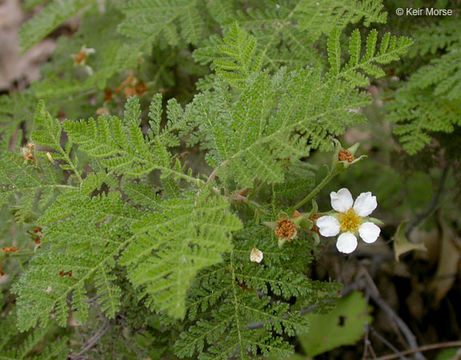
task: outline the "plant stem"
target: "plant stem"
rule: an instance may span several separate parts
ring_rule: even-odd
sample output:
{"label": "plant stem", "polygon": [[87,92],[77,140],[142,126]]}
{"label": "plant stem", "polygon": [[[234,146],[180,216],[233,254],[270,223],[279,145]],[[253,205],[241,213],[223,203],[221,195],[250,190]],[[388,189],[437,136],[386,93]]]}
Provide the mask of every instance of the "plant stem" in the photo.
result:
{"label": "plant stem", "polygon": [[248,197],[249,200],[256,196],[263,187],[265,184],[265,182],[261,181],[261,182],[256,188],[252,189]]}
{"label": "plant stem", "polygon": [[291,213],[292,211],[296,210],[307,203],[308,202],[322,190],[331,180],[334,177],[340,172],[336,171],[338,170],[332,169],[324,179],[302,200],[291,208],[289,212]]}
{"label": "plant stem", "polygon": [[59,151],[69,165],[79,181],[80,185],[83,181],[83,180],[75,165],[64,149],[58,143],[59,147],[58,146]]}
{"label": "plant stem", "polygon": [[7,254],[7,257],[12,257],[10,258],[17,257],[22,257],[33,256],[34,254],[35,253],[31,250],[27,250],[29,249],[25,250],[21,250],[17,252],[12,252]]}

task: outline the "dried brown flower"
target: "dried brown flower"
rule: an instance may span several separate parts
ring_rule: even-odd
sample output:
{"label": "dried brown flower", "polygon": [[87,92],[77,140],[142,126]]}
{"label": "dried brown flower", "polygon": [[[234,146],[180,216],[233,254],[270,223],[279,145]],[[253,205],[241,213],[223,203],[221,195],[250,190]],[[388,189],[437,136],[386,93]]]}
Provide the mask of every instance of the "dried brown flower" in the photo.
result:
{"label": "dried brown flower", "polygon": [[319,230],[319,229],[316,224],[316,220],[322,216],[323,215],[318,214],[314,214],[309,217],[309,218],[314,224],[311,230],[311,231],[315,232],[320,235]]}
{"label": "dried brown flower", "polygon": [[22,157],[24,161],[33,161],[35,160],[33,152],[34,143],[28,143],[27,146],[22,148]]}
{"label": "dried brown flower", "polygon": [[106,88],[104,91],[104,101],[110,101],[112,99],[114,92],[114,91],[109,88]]}
{"label": "dried brown flower", "polygon": [[71,270],[67,272],[65,272],[61,270],[59,274],[62,278],[63,277],[67,276],[72,277],[72,270]]}
{"label": "dried brown flower", "polygon": [[73,55],[72,56],[73,59],[75,64],[84,64],[87,58],[87,54],[83,51],[79,51],[77,54]]}
{"label": "dried brown flower", "polygon": [[354,155],[349,151],[345,149],[341,149],[338,154],[338,160],[341,161],[346,161],[350,163],[354,161]]}
{"label": "dried brown flower", "polygon": [[70,55],[74,61],[74,65],[85,65],[87,58],[88,60],[88,55],[93,54],[95,53],[95,49],[91,48],[87,48],[84,44],[84,47],[83,45],[77,54]]}
{"label": "dried brown flower", "polygon": [[10,247],[3,247],[2,249],[5,253],[14,252],[18,251],[19,249],[19,248],[12,246]]}
{"label": "dried brown flower", "polygon": [[295,224],[289,219],[284,218],[284,219],[277,220],[277,226],[275,229],[275,235],[281,239],[286,239],[289,243],[297,234],[297,232]]}

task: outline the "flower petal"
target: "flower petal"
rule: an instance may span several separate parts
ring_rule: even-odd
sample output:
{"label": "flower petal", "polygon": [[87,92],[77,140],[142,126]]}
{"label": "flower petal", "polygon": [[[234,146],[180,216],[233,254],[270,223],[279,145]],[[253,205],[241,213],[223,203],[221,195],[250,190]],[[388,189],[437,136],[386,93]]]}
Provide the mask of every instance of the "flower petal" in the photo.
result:
{"label": "flower petal", "polygon": [[376,241],[379,236],[380,232],[380,228],[375,224],[371,222],[366,222],[362,224],[361,224],[358,230],[360,236],[364,242],[368,243],[372,243]]}
{"label": "flower petal", "polygon": [[323,216],[318,219],[317,218],[316,224],[319,229],[320,234],[326,237],[336,236],[339,233],[340,229],[340,224],[338,220],[334,217],[332,216]]}
{"label": "flower petal", "polygon": [[345,188],[341,188],[338,192],[331,192],[330,195],[331,201],[331,205],[333,209],[339,212],[345,212],[351,208],[353,204],[353,201],[352,196],[349,190]]}
{"label": "flower petal", "polygon": [[357,198],[355,201],[353,208],[356,214],[362,217],[365,217],[369,215],[376,209],[377,205],[377,201],[376,196],[372,196],[372,192],[367,192],[365,193],[361,193]]}
{"label": "flower petal", "polygon": [[253,262],[260,263],[263,259],[263,252],[258,249],[255,247],[254,246],[250,254],[250,261]]}
{"label": "flower petal", "polygon": [[348,254],[353,252],[357,247],[358,242],[356,236],[349,232],[345,232],[347,233],[343,233],[338,237],[336,245],[337,248],[340,252]]}

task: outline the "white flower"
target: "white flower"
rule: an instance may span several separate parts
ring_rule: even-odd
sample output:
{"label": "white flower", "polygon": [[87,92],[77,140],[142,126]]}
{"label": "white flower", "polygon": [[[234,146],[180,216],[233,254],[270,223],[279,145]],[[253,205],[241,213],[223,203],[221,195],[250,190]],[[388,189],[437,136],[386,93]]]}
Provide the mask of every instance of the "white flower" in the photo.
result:
{"label": "white flower", "polygon": [[337,249],[341,252],[349,254],[355,250],[358,244],[357,237],[357,233],[365,243],[372,243],[376,241],[380,233],[380,228],[372,222],[367,221],[367,217],[376,209],[377,205],[376,196],[372,196],[371,192],[361,193],[354,202],[350,190],[343,188],[336,192],[331,192],[330,195],[332,208],[338,213],[333,216],[323,216],[317,219],[316,225],[319,229],[320,234],[326,237],[336,236],[341,232],[337,240]]}
{"label": "white flower", "polygon": [[251,252],[250,255],[250,261],[253,262],[260,263],[263,259],[263,255],[262,251],[261,251],[255,247],[254,247]]}

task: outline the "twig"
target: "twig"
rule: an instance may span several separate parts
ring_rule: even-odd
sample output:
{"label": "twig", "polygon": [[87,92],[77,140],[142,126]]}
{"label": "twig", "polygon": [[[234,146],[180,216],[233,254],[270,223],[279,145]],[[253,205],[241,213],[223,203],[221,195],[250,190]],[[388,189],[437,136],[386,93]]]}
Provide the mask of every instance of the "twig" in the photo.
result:
{"label": "twig", "polygon": [[[402,332],[406,339],[410,348],[414,351],[416,360],[425,360],[425,357],[417,350],[418,346],[415,336],[410,329],[406,324],[397,314],[381,297],[378,292],[374,289],[374,285],[370,278],[366,277],[366,279],[370,288],[370,295],[374,302],[395,322],[398,327]],[[373,284],[373,286],[370,285]]]}
{"label": "twig", "polygon": [[[368,321],[365,325],[365,326],[364,347],[362,356],[362,360],[366,360],[368,355],[368,349],[372,350],[372,346],[370,341],[369,338],[370,328],[371,328],[369,323]],[[365,290],[365,294],[367,305],[369,302],[369,297],[370,297],[368,288]],[[374,360],[377,356],[373,356]],[[374,352],[373,350],[373,355],[375,355]]]}
{"label": "twig", "polygon": [[417,214],[413,221],[409,225],[405,232],[406,239],[410,239],[411,233],[417,225],[428,217],[434,210],[437,207],[441,193],[442,193],[448,173],[450,166],[450,162],[447,162],[444,168],[441,176],[439,180],[437,192],[435,193],[431,202],[427,208],[423,211],[421,213]]}
{"label": "twig", "polygon": [[[403,355],[407,355],[412,354],[417,352],[421,352],[438,349],[444,348],[457,347],[461,347],[461,341],[451,341],[453,342],[449,342],[433,344],[422,346],[418,348],[400,352]],[[398,358],[398,354],[390,354],[378,358],[375,360],[392,360]]]}
{"label": "twig", "polygon": [[408,360],[403,354],[402,352],[401,352],[394,346],[385,338],[380,334],[372,327],[370,327],[370,329],[373,335],[377,337],[380,341],[393,351],[395,353],[392,355],[396,355],[396,357],[398,357],[402,360]]}
{"label": "twig", "polygon": [[71,354],[68,359],[76,360],[80,358],[83,354],[87,352],[99,342],[99,341],[105,334],[109,329],[108,323],[105,323],[91,338],[87,340],[84,346],[81,350],[81,351],[75,354]]}
{"label": "twig", "polygon": [[368,323],[366,323],[365,327],[364,346],[362,357],[362,360],[367,360],[368,350],[371,346],[371,343],[369,339],[369,337],[370,327]]}
{"label": "twig", "polygon": [[219,169],[224,166],[228,163],[228,160],[225,160],[214,169],[211,173],[207,179],[206,184],[209,184],[216,176]]}

